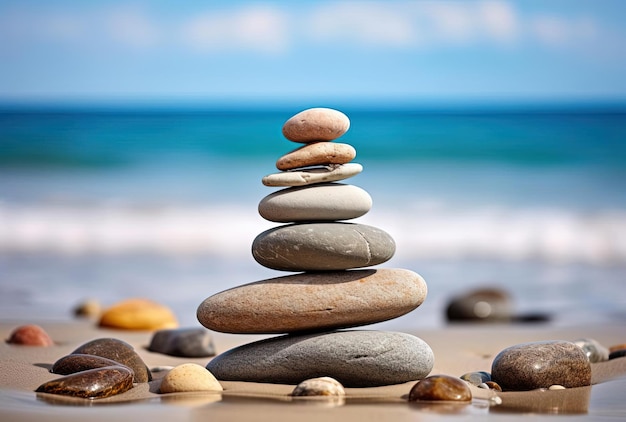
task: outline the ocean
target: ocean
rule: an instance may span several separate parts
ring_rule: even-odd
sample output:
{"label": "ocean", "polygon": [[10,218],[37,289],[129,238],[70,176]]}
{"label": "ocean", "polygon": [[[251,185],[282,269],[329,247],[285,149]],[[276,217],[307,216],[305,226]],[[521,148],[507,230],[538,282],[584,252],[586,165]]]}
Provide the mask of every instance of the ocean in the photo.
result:
{"label": "ocean", "polygon": [[[196,307],[208,296],[233,286],[289,273],[266,269],[254,261],[249,248],[256,235],[278,224],[263,220],[257,213],[258,202],[275,189],[263,186],[260,178],[275,171],[277,158],[298,146],[281,135],[282,124],[300,109],[285,107],[264,108],[140,107],[0,107],[0,317],[68,319],[74,305],[92,297],[106,305],[130,297],[148,297],[172,307],[183,325],[197,325]],[[381,267],[403,267],[422,274],[428,285],[429,295],[422,307],[398,319],[376,325],[390,330],[445,325],[444,308],[452,296],[481,286],[499,287],[511,293],[517,313],[550,313],[555,324],[566,325],[626,320],[626,107],[549,106],[372,108],[353,106],[340,108],[351,119],[351,128],[339,141],[353,145],[364,172],[343,182],[363,187],[373,198],[373,210],[354,221],[376,226],[388,232],[398,244],[395,256]]]}

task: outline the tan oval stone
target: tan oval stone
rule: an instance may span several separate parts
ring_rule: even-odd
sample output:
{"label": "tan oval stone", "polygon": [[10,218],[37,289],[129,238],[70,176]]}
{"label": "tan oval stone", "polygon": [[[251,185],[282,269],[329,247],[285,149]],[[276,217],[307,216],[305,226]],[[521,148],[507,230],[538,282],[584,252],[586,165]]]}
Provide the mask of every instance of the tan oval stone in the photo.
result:
{"label": "tan oval stone", "polygon": [[350,122],[347,116],[340,111],[328,108],[311,108],[298,113],[286,121],[282,130],[284,136],[288,139],[294,142],[307,143],[317,141],[330,141],[338,138],[347,132],[350,126]]}
{"label": "tan oval stone", "polygon": [[345,391],[341,383],[333,378],[329,377],[320,377],[308,379],[298,384],[291,393],[292,396],[336,396],[338,397],[345,396]]}
{"label": "tan oval stone", "polygon": [[355,163],[348,163],[344,164],[337,164],[321,167],[317,167],[308,169],[287,171],[271,174],[263,177],[262,182],[265,186],[273,187],[290,186],[302,186],[320,183],[338,181],[350,178],[362,172],[363,168],[361,164]]}
{"label": "tan oval stone", "polygon": [[178,328],[178,322],[172,311],[167,307],[158,303],[145,299],[138,298],[125,300],[118,303],[105,310],[100,318],[99,325],[103,327],[115,328],[133,330],[154,330],[172,328]]}
{"label": "tan oval stone", "polygon": [[371,209],[372,203],[371,196],[364,190],[356,186],[337,183],[328,183],[310,186],[286,188],[268,195],[261,200],[258,207],[259,214],[268,221],[279,222],[324,221],[333,221],[353,219],[364,215]]}
{"label": "tan oval stone", "polygon": [[326,330],[365,325],[392,319],[407,313],[418,307],[426,299],[427,287],[422,277],[407,269],[370,269],[360,270],[304,273],[264,280],[244,285],[214,295],[201,302],[197,312],[197,317],[200,323],[211,330],[230,333],[289,333],[312,330]]}
{"label": "tan oval stone", "polygon": [[218,392],[223,391],[222,386],[209,370],[199,364],[193,363],[185,363],[175,367],[168,372],[162,380],[160,387],[160,393],[186,392],[201,391],[214,391]]}
{"label": "tan oval stone", "polygon": [[284,171],[303,167],[324,165],[348,163],[356,157],[356,151],[351,145],[332,142],[315,142],[303,146],[292,151],[284,155],[277,160],[276,165],[277,169]]}

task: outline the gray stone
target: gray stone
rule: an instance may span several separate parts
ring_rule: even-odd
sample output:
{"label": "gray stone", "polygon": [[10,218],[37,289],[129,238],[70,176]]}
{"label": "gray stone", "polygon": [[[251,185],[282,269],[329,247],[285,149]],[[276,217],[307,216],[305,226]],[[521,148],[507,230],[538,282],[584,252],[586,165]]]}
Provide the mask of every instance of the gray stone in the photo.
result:
{"label": "gray stone", "polygon": [[585,339],[579,339],[573,342],[581,348],[588,358],[591,363],[603,362],[609,360],[609,352],[608,348],[604,347],[600,343],[593,339],[583,338]]}
{"label": "gray stone", "polygon": [[342,270],[372,266],[380,264],[389,260],[395,252],[395,243],[389,234],[378,228],[361,224],[332,222],[334,223],[306,223],[285,225],[268,230],[258,235],[252,243],[252,253],[255,260],[267,268],[286,271],[323,271]]}
{"label": "gray stone", "polygon": [[339,331],[317,334],[280,336],[243,345],[219,355],[208,363],[207,368],[218,380],[289,384],[296,385],[307,379],[327,376],[335,379],[346,387],[370,387],[403,383],[424,378],[432,369],[434,362],[434,355],[429,345],[419,338],[404,333],[376,331]]}
{"label": "gray stone", "polygon": [[417,273],[404,269],[372,269],[330,272],[304,273],[269,279],[236,287],[216,294],[203,301],[198,308],[197,317],[201,324],[214,331],[243,334],[260,333],[291,333],[301,331],[318,331],[359,326],[396,318],[413,310],[425,300],[427,293],[426,283]]}
{"label": "gray stone", "polygon": [[315,167],[298,170],[284,171],[267,175],[262,178],[262,183],[266,186],[274,187],[289,186],[302,186],[320,183],[338,181],[350,178],[362,172],[363,168],[361,164],[355,163],[347,163],[343,164],[336,164],[320,167]]}
{"label": "gray stone", "polygon": [[311,186],[286,188],[275,192],[263,198],[260,202],[258,208],[259,214],[267,220],[275,222],[329,221],[345,220],[357,218],[365,214],[371,209],[372,201],[370,195],[364,190],[354,185],[335,183],[325,183]]}
{"label": "gray stone", "polygon": [[570,342],[564,341],[545,341],[519,344],[505,349],[497,355],[492,364],[491,376],[493,381],[499,384],[503,390],[523,391],[549,387],[556,384],[569,388],[591,385],[591,368],[589,360],[581,348]]}
{"label": "gray stone", "polygon": [[305,167],[336,164],[343,164],[348,163],[356,157],[356,151],[351,145],[347,144],[331,142],[314,142],[291,151],[279,158],[276,162],[276,168],[283,171]]}
{"label": "gray stone", "polygon": [[210,332],[202,327],[196,328],[186,328],[159,330],[153,334],[148,350],[159,353],[181,357],[208,357],[216,354],[212,338]]}
{"label": "gray stone", "polygon": [[316,141],[331,141],[341,136],[346,133],[350,126],[350,122],[347,116],[340,111],[328,108],[311,108],[302,111],[293,116],[284,123],[282,130],[283,135],[288,139],[294,142],[306,143]]}

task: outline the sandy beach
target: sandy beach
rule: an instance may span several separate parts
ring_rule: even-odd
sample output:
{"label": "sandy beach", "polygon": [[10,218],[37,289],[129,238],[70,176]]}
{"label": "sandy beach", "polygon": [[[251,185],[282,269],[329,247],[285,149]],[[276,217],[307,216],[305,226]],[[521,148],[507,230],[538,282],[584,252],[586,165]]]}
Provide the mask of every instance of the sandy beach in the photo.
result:
{"label": "sandy beach", "polygon": [[[104,399],[89,400],[34,392],[38,386],[59,376],[48,371],[55,361],[89,340],[108,337],[124,340],[133,346],[149,368],[194,362],[204,366],[211,358],[180,358],[147,351],[153,332],[102,329],[93,320],[71,320],[60,322],[4,320],[0,324],[0,335],[6,340],[14,328],[26,323],[37,323],[50,334],[56,345],[48,347],[18,346],[3,342],[0,346],[0,419],[15,421],[42,420],[109,420],[113,418],[148,418],[152,420],[279,420],[316,420],[320,417],[352,421],[389,419],[400,420],[427,420],[461,416],[501,420],[518,419],[532,414],[541,419],[556,414],[576,415],[581,419],[622,420],[626,415],[623,393],[626,382],[626,359],[620,358],[592,365],[592,386],[553,391],[500,392],[471,387],[473,398],[471,404],[437,403],[408,403],[407,396],[415,382],[374,388],[347,388],[345,400],[321,398],[291,398],[292,385],[221,381],[223,393],[181,393],[159,394],[159,386],[164,372],[153,372],[154,379],[148,383],[137,384],[127,392]],[[431,373],[458,376],[471,371],[490,371],[493,358],[504,348],[524,342],[547,340],[575,340],[581,338],[593,338],[606,346],[623,342],[626,334],[622,326],[551,327],[545,324],[456,324],[437,329],[430,329],[411,333],[425,340],[435,353],[435,365]],[[212,333],[217,353],[267,336]]]}

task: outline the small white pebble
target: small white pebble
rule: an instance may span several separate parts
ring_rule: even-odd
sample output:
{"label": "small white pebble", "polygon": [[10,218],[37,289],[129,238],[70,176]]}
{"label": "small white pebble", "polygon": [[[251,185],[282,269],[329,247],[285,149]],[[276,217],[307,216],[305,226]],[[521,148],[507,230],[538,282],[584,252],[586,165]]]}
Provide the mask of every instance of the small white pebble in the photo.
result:
{"label": "small white pebble", "polygon": [[306,380],[297,385],[291,393],[292,396],[344,396],[345,392],[341,383],[330,377],[320,377]]}
{"label": "small white pebble", "polygon": [[486,383],[482,383],[477,386],[479,388],[486,389],[490,389],[488,385]]}
{"label": "small white pebble", "polygon": [[561,385],[552,385],[547,389],[550,390],[562,390],[567,389],[563,386]]}

